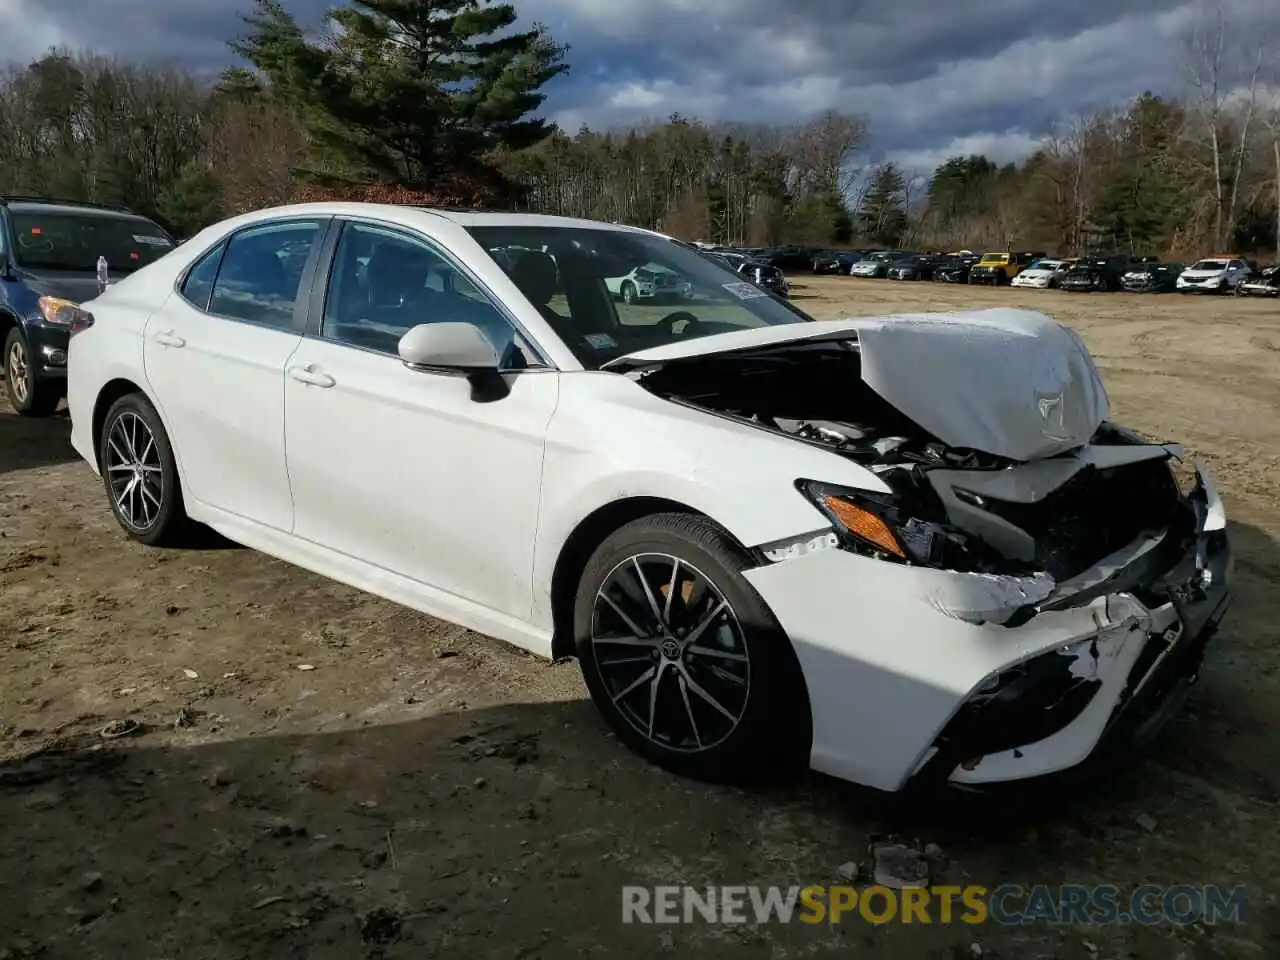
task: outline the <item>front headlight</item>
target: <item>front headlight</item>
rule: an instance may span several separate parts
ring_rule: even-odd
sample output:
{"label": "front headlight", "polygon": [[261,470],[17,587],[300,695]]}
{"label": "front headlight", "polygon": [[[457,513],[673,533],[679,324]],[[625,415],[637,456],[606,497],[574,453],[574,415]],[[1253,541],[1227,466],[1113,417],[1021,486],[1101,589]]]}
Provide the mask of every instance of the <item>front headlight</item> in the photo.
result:
{"label": "front headlight", "polygon": [[37,305],[43,319],[48,323],[63,326],[70,326],[80,311],[79,305],[72,301],[52,296],[40,296]]}
{"label": "front headlight", "polygon": [[946,525],[909,515],[892,495],[874,493],[808,480],[797,481],[798,488],[832,524],[840,546],[852,552],[888,561],[956,570],[974,567],[982,550],[970,537]]}

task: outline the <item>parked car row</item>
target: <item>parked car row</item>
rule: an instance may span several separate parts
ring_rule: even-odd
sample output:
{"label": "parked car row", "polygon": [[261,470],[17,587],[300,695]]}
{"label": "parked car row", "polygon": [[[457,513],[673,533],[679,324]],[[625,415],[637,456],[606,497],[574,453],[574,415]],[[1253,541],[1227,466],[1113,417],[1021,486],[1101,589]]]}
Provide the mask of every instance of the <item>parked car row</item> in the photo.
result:
{"label": "parked car row", "polygon": [[[797,246],[738,248],[702,243],[693,245],[741,270],[743,264],[753,264],[747,278],[757,283],[754,268],[767,266],[788,273],[810,272],[815,275],[846,275],[865,278],[999,285],[1038,289],[1059,289],[1075,292],[1208,292],[1280,298],[1280,279],[1274,266],[1261,267],[1255,262],[1237,255],[1215,256],[1189,264],[1161,261],[1155,256],[1095,252],[1076,257],[1053,257],[1042,251],[1002,251],[979,254],[967,249],[948,253],[879,249],[828,250]],[[770,272],[762,286],[786,296],[778,279]]]}
{"label": "parked car row", "polygon": [[[1260,267],[1257,263],[1238,256],[1219,256],[1198,261],[1190,265],[1160,261],[1157,257],[1126,254],[1090,254],[1079,257],[1052,257],[1040,252],[1007,251],[978,254],[967,251],[946,254],[882,250],[844,254],[842,260],[822,261],[822,273],[844,272],[853,277],[904,280],[934,280],[938,282],[999,285],[1038,289],[1059,289],[1071,292],[1197,292],[1280,297],[1280,270],[1275,266]],[[848,261],[848,269],[834,269]]]}

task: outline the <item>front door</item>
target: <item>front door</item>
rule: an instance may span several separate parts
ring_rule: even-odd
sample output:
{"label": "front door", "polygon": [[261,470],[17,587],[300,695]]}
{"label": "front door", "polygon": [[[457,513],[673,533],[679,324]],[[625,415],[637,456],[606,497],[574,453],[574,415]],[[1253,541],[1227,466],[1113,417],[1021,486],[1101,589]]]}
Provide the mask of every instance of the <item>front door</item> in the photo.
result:
{"label": "front door", "polygon": [[399,359],[396,346],[403,333],[419,323],[464,320],[478,324],[509,359],[520,355],[516,334],[492,301],[425,239],[381,225],[345,223],[336,249],[318,337],[307,336],[287,366],[285,385],[287,463],[295,507],[295,535],[512,617],[527,619],[532,605],[531,577],[546,429],[558,399],[558,373],[548,369],[525,369],[505,375],[511,392],[499,399],[476,398],[466,376],[409,369]]}

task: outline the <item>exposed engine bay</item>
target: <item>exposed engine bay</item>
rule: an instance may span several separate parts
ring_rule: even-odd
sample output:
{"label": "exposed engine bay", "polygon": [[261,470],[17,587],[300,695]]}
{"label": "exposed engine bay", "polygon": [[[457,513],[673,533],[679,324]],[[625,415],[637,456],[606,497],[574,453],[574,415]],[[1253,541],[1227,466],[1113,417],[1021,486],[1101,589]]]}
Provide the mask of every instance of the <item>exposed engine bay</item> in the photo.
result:
{"label": "exposed engine bay", "polygon": [[1194,514],[1181,492],[1168,462],[1174,451],[1103,421],[1085,444],[1042,460],[1020,461],[981,450],[947,445],[885,400],[863,380],[859,343],[845,339],[791,343],[762,349],[716,354],[670,362],[641,374],[640,384],[660,396],[831,450],[870,469],[894,492],[893,503],[881,508],[890,511],[910,562],[957,571],[1024,576],[1047,574],[1058,582],[1070,579],[1141,538],[1167,533],[1170,549],[1194,535]]}

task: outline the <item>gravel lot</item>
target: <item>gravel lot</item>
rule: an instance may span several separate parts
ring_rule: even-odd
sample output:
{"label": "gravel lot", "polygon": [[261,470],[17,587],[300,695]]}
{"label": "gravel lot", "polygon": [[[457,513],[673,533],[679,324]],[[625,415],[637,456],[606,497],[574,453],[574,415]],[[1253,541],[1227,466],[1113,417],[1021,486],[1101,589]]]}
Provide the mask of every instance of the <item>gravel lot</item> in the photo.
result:
{"label": "gravel lot", "polygon": [[[797,785],[750,793],[678,780],[643,764],[612,740],[588,703],[575,664],[548,665],[493,641],[376,600],[210,536],[197,550],[157,551],[128,542],[113,522],[97,479],[69,450],[67,418],[26,422],[0,409],[0,958],[536,957],[697,955],[772,958],[807,956],[1073,958],[1275,957],[1280,954],[1280,737],[1279,606],[1280,304],[1274,302],[978,289],[935,284],[798,278],[795,302],[821,316],[958,308],[966,304],[1032,304],[1078,327],[1103,366],[1117,419],[1150,434],[1183,441],[1210,466],[1226,498],[1237,551],[1237,601],[1209,655],[1204,684],[1152,756],[1116,780],[1054,800],[917,810],[816,777]],[[621,884],[831,883],[841,863],[865,860],[869,842],[888,835],[943,849],[942,878],[975,883],[1247,884],[1251,897],[1244,926],[1092,928],[911,925],[623,926]],[[124,717],[143,725],[135,736],[104,742],[98,731]]]}

